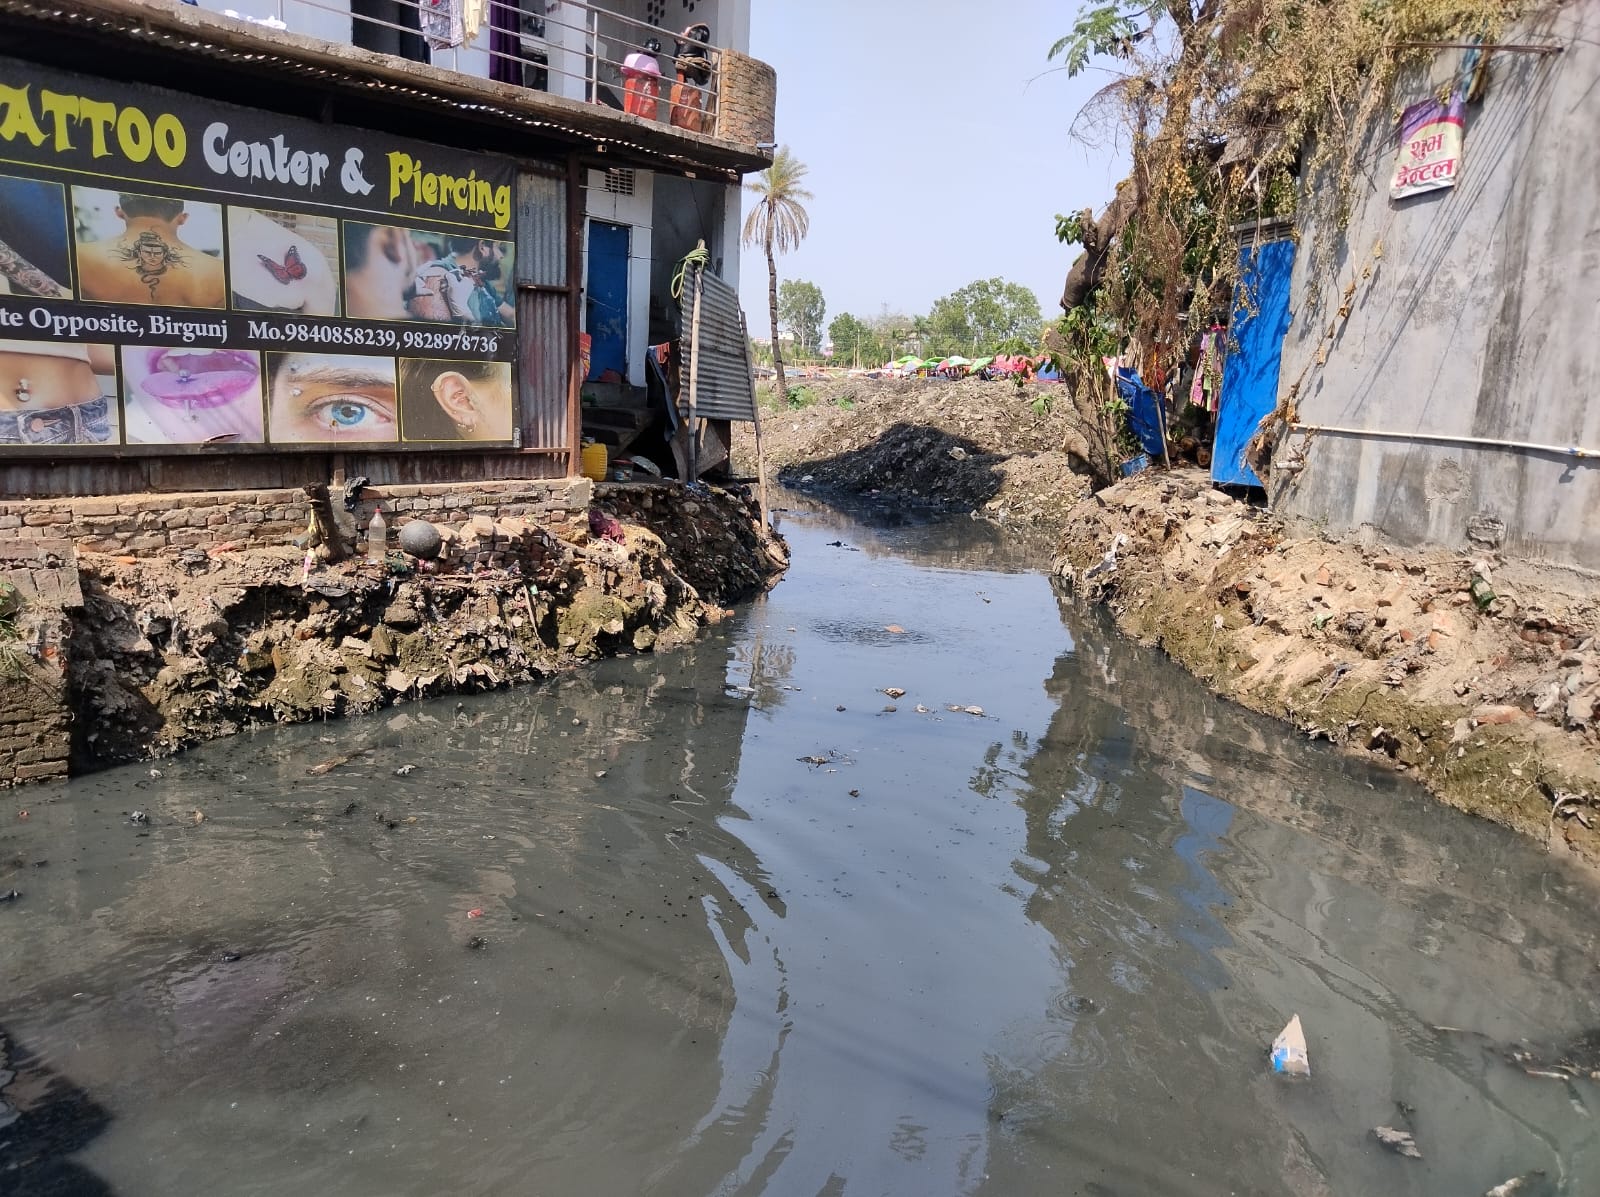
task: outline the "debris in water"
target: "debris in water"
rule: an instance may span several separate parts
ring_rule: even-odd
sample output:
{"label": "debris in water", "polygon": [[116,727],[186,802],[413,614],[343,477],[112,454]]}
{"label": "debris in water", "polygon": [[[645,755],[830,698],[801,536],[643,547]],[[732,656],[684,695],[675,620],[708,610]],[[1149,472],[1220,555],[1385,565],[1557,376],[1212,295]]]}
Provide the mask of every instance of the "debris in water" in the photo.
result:
{"label": "debris in water", "polygon": [[931,713],[931,708],[921,704],[917,704],[914,709],[915,709],[916,713],[923,714]]}
{"label": "debris in water", "polygon": [[467,919],[475,919],[483,917],[484,912],[482,908],[473,908],[467,912]]}
{"label": "debris in water", "polygon": [[30,816],[29,810],[25,809],[20,809],[17,816],[21,820],[27,820]]}
{"label": "debris in water", "polygon": [[483,950],[487,945],[488,941],[482,936],[473,936],[467,942],[467,947],[471,950]]}
{"label": "debris in water", "polygon": [[963,708],[964,713],[978,717],[982,717],[986,714],[982,706],[971,705]]}
{"label": "debris in water", "polygon": [[159,769],[152,767],[149,771],[149,776],[153,779],[158,780],[164,778],[164,773]]}
{"label": "debris in water", "polygon": [[880,692],[892,699],[898,699],[905,696],[906,691],[902,688],[892,686],[883,688]]}
{"label": "debris in water", "polygon": [[352,800],[340,811],[341,817],[349,817],[359,810],[360,806],[359,802]]}
{"label": "debris in water", "polygon": [[308,768],[306,773],[311,776],[321,776],[368,753],[370,749],[361,749],[336,755]]}
{"label": "debris in water", "polygon": [[905,634],[905,629],[899,625],[893,624],[885,625],[884,630],[890,634],[899,635]]}
{"label": "debris in water", "polygon": [[1274,1071],[1288,1075],[1309,1076],[1310,1072],[1307,1046],[1299,1015],[1295,1014],[1273,1042],[1271,1050],[1271,1064]]}
{"label": "debris in water", "polygon": [[843,705],[836,705],[836,712],[845,712],[847,708]]}
{"label": "debris in water", "polygon": [[1535,1178],[1545,1176],[1543,1170],[1536,1170],[1531,1172],[1512,1178],[1490,1189],[1485,1193],[1483,1197],[1512,1197],[1529,1189],[1535,1182]]}
{"label": "debris in water", "polygon": [[828,763],[828,758],[822,756],[812,755],[796,758],[802,763],[806,763],[813,766],[819,766]]}
{"label": "debris in water", "polygon": [[149,817],[143,810],[134,810],[129,816],[130,823],[137,824],[147,824],[149,821]]}
{"label": "debris in water", "polygon": [[14,888],[6,892],[0,892],[0,903],[14,901],[22,897],[22,893]]}
{"label": "debris in water", "polygon": [[207,817],[199,808],[192,811],[191,819],[194,825],[198,826],[204,822]]}
{"label": "debris in water", "polygon": [[850,797],[855,798],[860,798],[860,793],[859,789],[853,789],[848,792]]}
{"label": "debris in water", "polygon": [[1422,1154],[1416,1145],[1411,1133],[1386,1126],[1374,1127],[1372,1133],[1383,1147],[1403,1157],[1417,1159],[1422,1158]]}
{"label": "debris in water", "polygon": [[239,961],[242,957],[242,953],[232,950],[228,950],[221,953],[219,959],[223,962],[231,963]]}
{"label": "debris in water", "polygon": [[397,768],[393,771],[395,776],[407,776],[416,770],[417,765],[408,763]]}

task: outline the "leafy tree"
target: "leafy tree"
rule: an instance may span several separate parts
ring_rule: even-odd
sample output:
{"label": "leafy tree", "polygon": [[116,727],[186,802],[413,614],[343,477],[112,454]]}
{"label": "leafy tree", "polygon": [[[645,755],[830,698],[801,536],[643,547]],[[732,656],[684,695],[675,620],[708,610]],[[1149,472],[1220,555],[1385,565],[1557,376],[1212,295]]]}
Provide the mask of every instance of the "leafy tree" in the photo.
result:
{"label": "leafy tree", "polygon": [[1042,324],[1039,302],[1034,294],[1025,287],[997,277],[974,282],[935,302],[925,322],[925,345],[930,355],[994,353],[1004,342],[1020,339],[1031,345],[1037,344]]}
{"label": "leafy tree", "polygon": [[747,245],[760,245],[764,249],[769,269],[769,301],[776,389],[779,401],[783,402],[787,397],[779,336],[779,309],[776,255],[794,250],[809,232],[809,215],[803,203],[815,198],[800,185],[809,169],[791,154],[787,145],[777,151],[771,165],[745,186],[761,198],[747,216],[742,232],[742,241]]}
{"label": "leafy tree", "polygon": [[834,346],[834,360],[857,366],[864,364],[874,366],[883,364],[891,355],[882,338],[864,321],[849,313],[842,313],[829,324],[829,334]]}
{"label": "leafy tree", "polygon": [[1135,25],[1134,16],[1155,11],[1158,6],[1145,6],[1134,4],[1109,3],[1081,9],[1072,31],[1052,44],[1047,57],[1052,60],[1060,57],[1069,76],[1075,76],[1085,69],[1092,58],[1099,56],[1128,57],[1135,42],[1148,35],[1148,30],[1142,31]]}
{"label": "leafy tree", "polygon": [[801,280],[787,280],[780,285],[778,300],[779,321],[794,335],[798,350],[803,354],[817,348],[821,342],[822,322],[827,308],[821,290],[813,283]]}

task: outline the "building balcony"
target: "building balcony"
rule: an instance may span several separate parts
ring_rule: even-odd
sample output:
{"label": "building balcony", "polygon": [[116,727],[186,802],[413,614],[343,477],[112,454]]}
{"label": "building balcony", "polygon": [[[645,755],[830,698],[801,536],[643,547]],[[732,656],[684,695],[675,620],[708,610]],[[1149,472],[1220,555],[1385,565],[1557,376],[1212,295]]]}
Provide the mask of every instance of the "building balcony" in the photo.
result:
{"label": "building balcony", "polygon": [[564,0],[101,0],[80,0],[72,6],[48,6],[27,0],[0,0],[0,15],[75,26],[81,36],[128,34],[152,50],[187,50],[259,71],[284,63],[308,78],[414,100],[430,99],[490,120],[498,116],[581,151],[608,153],[618,164],[720,173],[731,180],[771,164],[776,72],[727,43],[747,44],[749,0],[699,0],[690,18],[711,30],[704,42],[663,26],[667,6],[659,0],[615,0],[598,4]]}

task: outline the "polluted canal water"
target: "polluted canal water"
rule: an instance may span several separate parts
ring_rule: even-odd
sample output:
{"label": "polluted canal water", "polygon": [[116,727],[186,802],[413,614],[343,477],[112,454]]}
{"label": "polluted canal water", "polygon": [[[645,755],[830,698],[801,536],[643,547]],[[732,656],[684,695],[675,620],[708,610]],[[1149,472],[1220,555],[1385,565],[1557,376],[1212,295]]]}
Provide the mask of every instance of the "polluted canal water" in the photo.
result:
{"label": "polluted canal water", "polygon": [[[1520,1194],[1600,1193],[1600,1088],[1588,1079],[1530,1076],[1511,1056],[1519,1044],[1544,1061],[1598,1024],[1594,879],[1499,828],[1443,810],[1406,782],[1231,706],[1056,593],[1027,556],[972,520],[918,526],[789,501],[793,569],[776,589],[681,652],[620,658],[537,688],[406,706],[341,724],[263,729],[165,761],[5,795],[0,835],[0,906],[0,1192],[96,1194],[710,1194],[1475,1195],[1522,1175]],[[1274,1076],[1267,1047],[1295,1013],[1306,1030],[1310,1077]],[[1411,1136],[1421,1159],[1384,1149],[1375,1127]]]}

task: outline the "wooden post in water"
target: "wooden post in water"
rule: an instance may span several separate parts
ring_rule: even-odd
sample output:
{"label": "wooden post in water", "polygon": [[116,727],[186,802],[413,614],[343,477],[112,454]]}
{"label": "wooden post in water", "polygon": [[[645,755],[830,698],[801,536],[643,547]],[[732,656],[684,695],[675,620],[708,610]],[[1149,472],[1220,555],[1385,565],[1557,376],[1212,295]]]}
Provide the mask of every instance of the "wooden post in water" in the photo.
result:
{"label": "wooden post in water", "polygon": [[[753,374],[751,379],[753,428],[757,455],[758,477],[758,496],[761,519],[764,533],[769,532],[771,528],[767,490],[767,482],[761,421],[759,410],[759,399],[755,392]],[[749,339],[744,314],[741,307],[740,312],[741,334],[744,338],[744,344],[748,347]]]}

